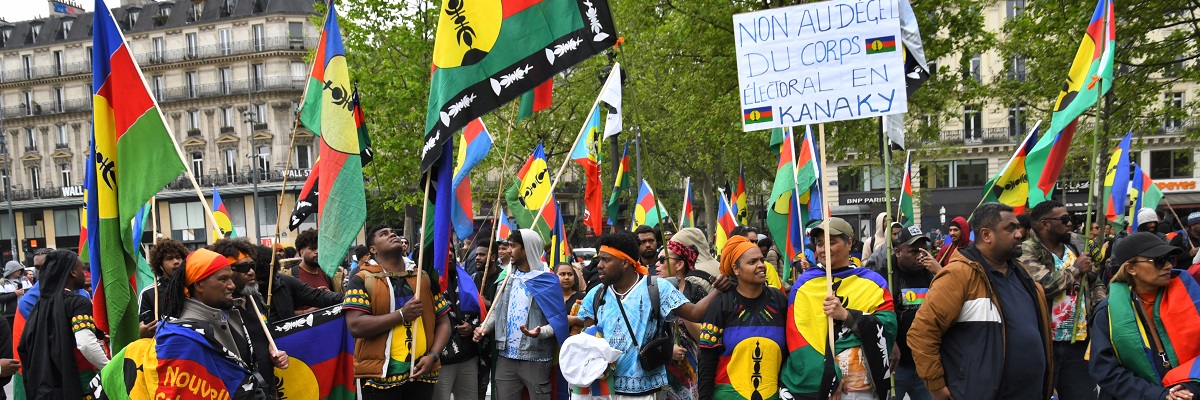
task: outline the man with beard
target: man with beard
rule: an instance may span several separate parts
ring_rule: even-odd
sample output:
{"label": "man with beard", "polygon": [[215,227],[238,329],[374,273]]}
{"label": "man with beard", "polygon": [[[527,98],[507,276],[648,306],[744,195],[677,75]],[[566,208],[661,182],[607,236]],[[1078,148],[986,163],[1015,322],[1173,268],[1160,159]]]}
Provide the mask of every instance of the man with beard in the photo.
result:
{"label": "man with beard", "polygon": [[[247,282],[247,287],[256,290],[256,299],[262,304],[267,297],[269,288],[273,291],[270,297],[270,306],[259,310],[266,313],[269,324],[304,313],[298,309],[314,310],[340,304],[344,298],[343,294],[311,287],[293,276],[276,273],[273,286],[267,282],[271,276],[272,264],[270,260],[272,249],[268,247],[259,245],[255,247],[257,254],[253,257],[255,282]],[[275,260],[274,267],[278,271],[279,260]]]}
{"label": "man with beard", "polygon": [[[156,336],[159,357],[158,374],[165,377],[186,372],[197,381],[190,384],[199,385],[203,379],[209,388],[227,391],[229,399],[276,399],[273,367],[288,368],[288,355],[284,352],[269,348],[263,340],[256,340],[254,332],[262,332],[257,316],[245,312],[245,307],[253,309],[254,305],[245,305],[245,298],[235,293],[247,283],[246,275],[253,275],[252,260],[243,252],[249,250],[249,243],[243,240],[221,239],[212,246],[227,251],[237,251],[237,255],[229,257],[208,249],[199,249],[188,256],[183,270],[172,277],[163,289],[165,314],[170,317],[161,324]],[[194,396],[187,385],[159,385],[158,395],[172,398]]]}
{"label": "man with beard", "polygon": [[104,334],[96,328],[92,315],[92,306],[89,300],[75,292],[85,286],[87,269],[76,253],[65,250],[57,250],[45,255],[45,264],[41,271],[39,280],[45,292],[37,301],[30,314],[17,349],[25,368],[23,376],[26,391],[30,399],[83,399],[84,388],[94,375],[110,361],[99,338]]}
{"label": "man with beard", "polygon": [[314,288],[340,293],[344,293],[343,283],[345,272],[340,268],[336,270],[332,278],[325,274],[318,262],[318,239],[316,230],[308,229],[298,235],[295,242],[298,253],[301,259],[299,263],[283,271],[284,274],[299,278],[302,282]]}
{"label": "man with beard", "polygon": [[[239,314],[241,320],[246,322],[244,329],[254,348],[274,350],[267,339],[268,334],[262,324],[258,323],[264,315],[265,303],[264,299],[259,293],[256,277],[254,256],[257,256],[257,251],[247,239],[221,239],[206,248],[225,257],[232,272],[232,282],[234,286],[233,297],[236,301],[231,310]],[[275,398],[275,379],[270,352],[260,350],[252,353],[255,358],[242,357],[257,371],[267,385],[265,391],[269,399]]]}
{"label": "man with beard", "polygon": [[1021,263],[1032,278],[1040,284],[1045,293],[1051,311],[1051,323],[1054,357],[1053,369],[1051,376],[1060,398],[1064,400],[1088,399],[1093,400],[1097,397],[1096,382],[1088,372],[1088,363],[1085,359],[1088,346],[1088,323],[1092,307],[1106,296],[1105,285],[1092,268],[1091,254],[1081,251],[1072,243],[1071,218],[1062,203],[1054,200],[1045,200],[1030,210],[1030,221],[1033,233],[1022,245]]}
{"label": "man with beard", "polygon": [[974,211],[971,223],[975,230],[976,242],[952,254],[949,264],[937,273],[908,333],[907,339],[918,372],[935,399],[1049,399],[1052,391],[1051,373],[1053,364],[1048,311],[1044,292],[1017,261],[1021,254],[1021,227],[1011,207],[1000,203],[984,203]]}
{"label": "man with beard", "polygon": [[[639,256],[641,265],[646,266],[652,266],[656,264],[658,251],[658,236],[656,230],[652,227],[645,225],[641,225],[635,231],[637,239]],[[755,236],[754,240],[757,240],[757,236]]]}

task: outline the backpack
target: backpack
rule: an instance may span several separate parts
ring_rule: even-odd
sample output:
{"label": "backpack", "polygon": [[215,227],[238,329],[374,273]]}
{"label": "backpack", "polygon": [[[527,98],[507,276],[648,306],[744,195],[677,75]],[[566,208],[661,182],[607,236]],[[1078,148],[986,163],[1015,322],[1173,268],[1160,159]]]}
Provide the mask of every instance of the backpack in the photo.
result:
{"label": "backpack", "polygon": [[[651,305],[651,313],[650,317],[654,327],[654,334],[649,340],[643,341],[635,337],[631,338],[638,347],[638,361],[643,370],[652,370],[665,365],[670,362],[673,350],[673,333],[669,326],[663,323],[660,311],[661,306],[660,293],[657,283],[657,277],[650,274],[647,278],[647,287]],[[601,284],[599,293],[600,301],[593,300],[593,316],[598,316],[598,310],[604,301],[604,294],[607,289],[607,285]],[[629,324],[627,315],[623,315],[623,319],[631,335],[635,335]]]}

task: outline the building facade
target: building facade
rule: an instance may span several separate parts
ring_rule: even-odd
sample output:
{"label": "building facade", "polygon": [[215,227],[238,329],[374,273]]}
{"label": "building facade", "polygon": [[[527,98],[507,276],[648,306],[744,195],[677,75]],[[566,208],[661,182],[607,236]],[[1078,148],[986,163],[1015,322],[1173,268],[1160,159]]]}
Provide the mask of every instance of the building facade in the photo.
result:
{"label": "building facade", "polygon": [[[1025,104],[993,104],[962,105],[960,115],[946,117],[939,139],[933,143],[908,143],[914,155],[914,210],[917,222],[927,232],[938,228],[945,234],[947,222],[957,216],[968,216],[981,201],[985,183],[1004,166],[1038,118],[1027,116]],[[1200,210],[1200,168],[1195,161],[1200,158],[1194,141],[1187,138],[1184,133],[1196,128],[1191,120],[1164,118],[1148,121],[1140,131],[1135,131],[1130,159],[1143,167],[1166,196],[1158,211],[1160,216],[1178,215],[1184,219],[1190,211]],[[828,188],[833,215],[845,218],[866,234],[874,234],[874,216],[885,210],[883,168],[877,154],[857,154],[846,160],[831,160]],[[1006,60],[996,50],[971,56],[960,67],[957,54],[929,60],[932,74],[974,80],[985,85],[1004,79],[1025,79],[1025,62],[1019,58]],[[1087,207],[1088,179],[1062,177],[1055,198],[1063,200],[1078,221],[1083,221]],[[1027,0],[1006,0],[992,3],[984,9],[985,29],[1002,36],[1003,22],[1020,14]],[[1164,107],[1182,108],[1197,92],[1196,82],[1178,82],[1163,94]],[[892,207],[894,212],[899,194],[898,184],[904,171],[892,171]],[[1076,143],[1069,156],[1087,154],[1080,143]],[[1090,122],[1080,124],[1079,130],[1093,129]],[[1110,144],[1101,144],[1110,148],[1116,145],[1117,137]],[[904,152],[895,152],[895,157],[904,158]],[[1105,158],[1099,162],[1101,168],[1108,164]],[[1007,60],[1012,67],[1005,70]],[[1044,119],[1043,127],[1050,123]]]}
{"label": "building facade", "polygon": [[[302,127],[294,131],[294,116],[309,73],[304,58],[316,44],[318,31],[309,20],[314,13],[312,0],[240,0],[126,1],[111,10],[182,153],[209,205],[214,188],[220,192],[238,236],[272,238],[279,216],[277,208],[282,195],[284,225],[316,155],[314,136]],[[0,252],[10,260],[15,244],[26,238],[38,241],[38,247],[78,248],[85,162],[92,131],[91,13],[53,13],[55,2],[50,2],[51,16],[30,21],[0,22],[0,168],[12,210],[0,202]],[[172,183],[156,197],[155,223],[146,225],[146,238],[152,230],[196,248],[205,245],[213,230],[191,181],[184,176]],[[280,241],[290,243],[295,232],[285,232]],[[255,185],[259,194],[257,208],[254,202]],[[314,226],[312,217],[301,229]]]}

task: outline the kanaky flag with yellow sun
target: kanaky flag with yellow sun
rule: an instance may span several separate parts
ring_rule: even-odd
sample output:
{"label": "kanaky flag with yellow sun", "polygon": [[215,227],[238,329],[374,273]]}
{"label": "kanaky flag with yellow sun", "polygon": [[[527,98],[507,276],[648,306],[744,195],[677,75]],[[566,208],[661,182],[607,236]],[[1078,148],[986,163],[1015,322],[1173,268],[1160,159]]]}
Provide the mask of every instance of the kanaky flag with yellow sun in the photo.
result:
{"label": "kanaky flag with yellow sun", "polygon": [[352,99],[352,91],[335,2],[330,2],[319,44],[314,56],[314,63],[304,95],[299,119],[305,127],[320,136],[319,158],[321,163],[318,178],[318,245],[327,250],[320,252],[318,263],[327,275],[332,276],[365,222],[366,208],[359,136],[354,111],[355,103]]}
{"label": "kanaky flag with yellow sun", "polygon": [[471,121],[534,89],[555,75],[616,44],[617,37],[607,0],[498,0],[473,2],[460,0],[443,0],[440,8],[432,58],[433,65],[425,128],[425,140],[422,150],[421,171],[429,170],[441,153],[441,147],[458,131]]}

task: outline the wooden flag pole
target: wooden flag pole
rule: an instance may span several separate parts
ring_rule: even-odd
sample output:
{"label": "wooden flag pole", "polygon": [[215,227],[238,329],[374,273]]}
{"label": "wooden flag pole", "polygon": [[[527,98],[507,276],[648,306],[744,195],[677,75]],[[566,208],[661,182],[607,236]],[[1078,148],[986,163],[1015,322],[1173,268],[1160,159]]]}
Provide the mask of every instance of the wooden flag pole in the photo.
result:
{"label": "wooden flag pole", "polygon": [[[152,244],[156,246],[158,238],[158,225],[157,221],[156,198],[152,197],[150,205],[152,224]],[[158,321],[160,316],[159,305],[159,295],[158,284],[156,280],[153,286],[154,304],[154,321]],[[151,255],[147,251],[147,259]]]}
{"label": "wooden flag pole", "polygon": [[[290,166],[290,161],[294,154],[294,146],[296,137],[300,123],[298,112],[294,119],[294,125],[290,136],[288,156],[285,160],[283,178],[280,195],[277,200],[276,227],[273,238],[275,244],[279,242],[282,225],[283,200],[286,196],[288,177],[288,170]],[[270,268],[270,272],[268,276],[268,288],[265,306],[269,313],[273,295],[273,286],[278,254],[273,248],[271,252]],[[298,198],[297,201],[303,200]]]}
{"label": "wooden flag pole", "polygon": [[[502,213],[502,208],[498,206],[505,188],[503,178],[507,173],[507,158],[509,155],[511,132],[516,128],[512,118],[509,118],[506,125],[508,129],[505,136],[504,153],[502,159],[501,170],[501,179],[498,185],[496,199],[493,205],[493,212],[494,216],[492,237],[488,241],[487,260],[484,266],[483,274],[480,280],[479,292],[482,296],[483,291],[486,286],[489,275],[492,262],[496,261],[492,256],[499,230],[499,225],[502,218],[506,218]],[[487,308],[490,316],[490,305],[480,304],[481,308]]]}
{"label": "wooden flag pole", "polygon": [[[432,177],[432,173],[427,171],[424,188],[424,200],[422,203],[422,218],[420,228],[420,250],[418,254],[418,262],[415,268],[415,273],[417,277],[413,295],[414,299],[421,300],[421,286],[423,275],[423,262],[425,255],[430,249],[425,248],[425,238],[428,233],[425,230],[428,213],[428,204],[430,185]],[[411,360],[409,374],[415,369],[416,361],[419,357],[415,354],[417,340],[412,340],[409,350]],[[410,376],[409,380],[415,379]]]}
{"label": "wooden flag pole", "polygon": [[[824,238],[825,272],[829,295],[835,295],[833,287],[830,247],[829,248],[830,236],[829,229],[830,207],[822,195],[823,215],[822,227]],[[821,170],[819,176],[820,187],[824,188],[826,180],[826,176],[827,157],[825,139],[825,130],[824,123],[818,124],[820,152],[821,154],[820,160]],[[827,316],[827,324],[828,342],[826,351],[833,351],[835,338],[834,331],[834,322],[832,316]]]}

